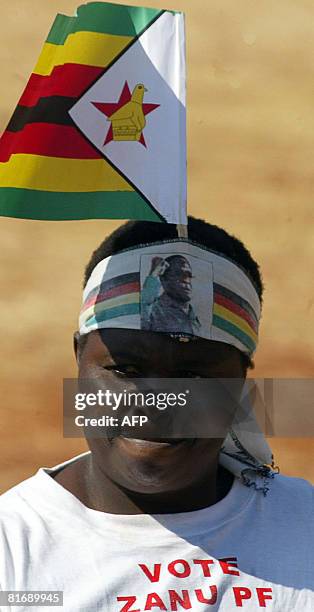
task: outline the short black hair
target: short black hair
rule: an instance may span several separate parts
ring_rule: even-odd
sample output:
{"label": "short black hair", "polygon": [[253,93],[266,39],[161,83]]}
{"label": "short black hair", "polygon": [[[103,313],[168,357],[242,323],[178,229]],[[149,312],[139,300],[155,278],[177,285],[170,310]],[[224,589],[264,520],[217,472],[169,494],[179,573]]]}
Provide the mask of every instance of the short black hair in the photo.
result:
{"label": "short black hair", "polygon": [[[261,302],[263,293],[263,284],[259,266],[241,240],[226,231],[220,227],[196,218],[188,216],[188,235],[189,239],[209,249],[226,256],[243,269],[254,285]],[[172,224],[144,221],[128,221],[120,226],[106,238],[93,253],[85,269],[84,282],[85,286],[93,270],[100,261],[107,257],[129,248],[142,244],[149,244],[163,240],[178,238],[176,226]]]}

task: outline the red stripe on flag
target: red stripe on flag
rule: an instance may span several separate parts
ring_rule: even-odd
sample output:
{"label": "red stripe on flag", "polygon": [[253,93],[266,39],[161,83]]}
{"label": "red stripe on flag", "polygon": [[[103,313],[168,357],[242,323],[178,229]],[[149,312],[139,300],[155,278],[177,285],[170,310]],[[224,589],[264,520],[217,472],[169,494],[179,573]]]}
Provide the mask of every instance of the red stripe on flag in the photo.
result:
{"label": "red stripe on flag", "polygon": [[78,64],[74,64],[68,63],[54,68],[51,74],[47,76],[32,74],[19,101],[19,105],[28,106],[35,106],[41,97],[48,97],[53,95],[57,95],[69,97],[76,97],[81,95],[85,89],[91,85],[93,81],[97,79],[104,70],[103,68]]}
{"label": "red stripe on flag", "polygon": [[14,132],[5,131],[0,140],[0,162],[7,162],[12,154],[19,153],[78,159],[98,159],[102,157],[89,143],[80,133],[75,127],[54,124],[38,123],[26,124],[22,131]]}
{"label": "red stripe on flag", "polygon": [[134,283],[129,283],[115,287],[109,290],[103,292],[94,296],[85,302],[83,312],[89,307],[95,304],[120,295],[124,295],[132,293],[140,292],[140,286],[139,282],[132,282]]}
{"label": "red stripe on flag", "polygon": [[247,311],[246,311],[238,305],[233,302],[229,299],[215,292],[214,295],[214,302],[219,304],[246,320],[253,330],[257,333],[257,327],[256,323]]}

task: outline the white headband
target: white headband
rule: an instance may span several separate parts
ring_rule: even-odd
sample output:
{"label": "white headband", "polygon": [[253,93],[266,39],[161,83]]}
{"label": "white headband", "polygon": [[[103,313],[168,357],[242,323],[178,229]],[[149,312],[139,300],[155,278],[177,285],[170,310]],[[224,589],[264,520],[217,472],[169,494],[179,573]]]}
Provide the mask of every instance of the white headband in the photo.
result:
{"label": "white headband", "polygon": [[243,269],[224,256],[209,250],[186,239],[173,239],[129,249],[104,259],[95,267],[84,290],[82,307],[79,322],[80,335],[102,328],[117,328],[146,330],[195,336],[231,344],[248,355],[252,355],[256,348],[261,307],[259,297],[253,284]]}

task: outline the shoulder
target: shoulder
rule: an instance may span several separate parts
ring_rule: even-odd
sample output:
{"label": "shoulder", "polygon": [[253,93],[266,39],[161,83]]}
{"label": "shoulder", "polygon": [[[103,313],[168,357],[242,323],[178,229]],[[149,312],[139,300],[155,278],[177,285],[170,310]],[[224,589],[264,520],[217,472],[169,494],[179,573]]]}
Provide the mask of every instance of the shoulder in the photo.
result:
{"label": "shoulder", "polygon": [[22,498],[24,491],[28,489],[29,485],[34,477],[32,476],[28,478],[13,486],[6,491],[0,495],[0,516],[4,509],[10,506],[16,502],[18,498]]}
{"label": "shoulder", "polygon": [[297,493],[310,500],[311,500],[313,496],[314,486],[310,482],[305,479],[298,477],[293,477],[281,474],[276,474],[272,482],[272,486],[276,494],[282,496],[287,495],[291,496],[291,493]]}
{"label": "shoulder", "polygon": [[16,485],[0,496],[0,584],[3,589],[20,590],[24,586],[17,582],[18,578],[22,576],[24,581],[26,568],[32,564],[32,558],[36,557],[40,558],[44,542],[45,546],[49,535],[43,518],[38,510],[38,498],[34,492],[33,482],[38,477],[35,475]]}
{"label": "shoulder", "polygon": [[0,534],[3,529],[13,524],[16,526],[18,522],[23,522],[28,513],[30,507],[28,501],[31,496],[32,486],[34,475],[11,488],[0,496]]}
{"label": "shoulder", "polygon": [[159,315],[164,312],[165,308],[168,307],[168,303],[167,296],[163,293],[155,299],[152,305],[151,313],[154,314],[158,313]]}
{"label": "shoulder", "polygon": [[15,571],[15,567],[18,559],[23,559],[26,561],[31,537],[33,537],[34,529],[38,521],[35,510],[28,501],[31,497],[31,483],[32,477],[16,485],[0,496],[0,584],[4,580],[7,585],[8,576],[14,575]]}
{"label": "shoulder", "polygon": [[276,474],[270,483],[267,495],[263,497],[265,507],[269,502],[273,513],[280,515],[282,519],[289,516],[298,520],[302,517],[308,520],[312,517],[313,513],[314,499],[314,486],[308,481],[302,478],[288,476],[280,474]]}

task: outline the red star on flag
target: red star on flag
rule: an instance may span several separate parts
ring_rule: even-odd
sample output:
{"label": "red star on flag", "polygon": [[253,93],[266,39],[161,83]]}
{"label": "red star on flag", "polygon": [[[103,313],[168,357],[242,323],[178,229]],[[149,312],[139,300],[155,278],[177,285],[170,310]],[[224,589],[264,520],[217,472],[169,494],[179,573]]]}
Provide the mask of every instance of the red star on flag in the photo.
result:
{"label": "red star on flag", "polygon": [[[112,114],[131,100],[131,91],[126,80],[118,101],[114,103],[92,102],[95,107],[109,118]],[[142,109],[145,116],[153,111],[160,106],[159,104],[143,103],[142,105]],[[111,123],[105,139],[104,144],[105,145],[113,140],[113,131]],[[146,147],[146,144],[144,136],[142,131],[139,142]]]}

